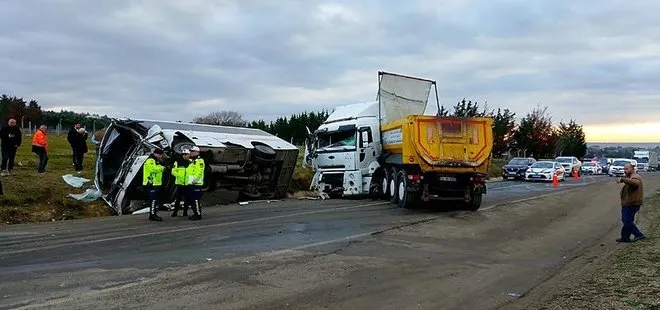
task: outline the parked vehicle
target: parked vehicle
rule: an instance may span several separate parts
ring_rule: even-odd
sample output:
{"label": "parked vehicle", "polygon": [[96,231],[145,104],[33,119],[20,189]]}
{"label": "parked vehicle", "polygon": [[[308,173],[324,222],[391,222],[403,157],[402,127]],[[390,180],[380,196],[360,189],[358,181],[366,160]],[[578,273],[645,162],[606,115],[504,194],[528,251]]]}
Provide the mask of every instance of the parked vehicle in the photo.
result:
{"label": "parked vehicle", "polygon": [[599,162],[589,161],[591,162],[586,162],[582,163],[582,167],[581,169],[583,174],[587,174],[598,175],[603,173],[603,169],[600,163]]}
{"label": "parked vehicle", "polygon": [[517,157],[511,159],[506,165],[502,167],[502,177],[505,181],[509,178],[520,179],[525,179],[525,171],[532,165],[537,161],[533,158],[523,158]]}
{"label": "parked vehicle", "polygon": [[654,171],[660,168],[658,160],[658,156],[655,152],[649,151],[643,151],[634,151],[633,159],[637,161],[638,165],[638,170],[643,171]]}
{"label": "parked vehicle", "polygon": [[552,181],[553,175],[557,176],[558,181],[565,181],[565,174],[564,167],[559,163],[551,161],[537,161],[529,167],[525,174],[525,181]]}
{"label": "parked vehicle", "polygon": [[560,163],[564,168],[566,176],[570,176],[574,173],[572,172],[576,172],[579,174],[577,175],[582,175],[581,166],[582,164],[576,157],[572,156],[561,156],[563,157],[558,157],[553,161]]}
{"label": "parked vehicle", "polygon": [[624,166],[627,164],[632,164],[636,172],[637,170],[637,164],[634,160],[625,158],[619,158],[613,160],[610,166],[609,173],[611,177],[617,176],[615,177],[621,177],[625,175],[624,170]]}
{"label": "parked vehicle", "polygon": [[[114,119],[108,127],[100,144],[94,181],[96,188],[103,193],[103,198],[116,214],[131,213],[142,207],[132,208],[131,200],[144,200],[146,194],[142,184],[142,166],[153,149],[162,149],[171,160],[176,159],[183,150],[195,146],[199,147],[206,163],[205,180],[205,191],[212,191],[219,188],[238,192],[240,197],[251,198],[280,198],[285,197],[295,166],[299,149],[295,146],[275,136],[257,129],[145,120]],[[171,195],[163,200],[174,201],[174,183],[169,173],[164,173],[163,185]]]}
{"label": "parked vehicle", "polygon": [[481,206],[482,195],[486,193],[485,179],[491,165],[492,136],[492,118],[475,118],[443,117],[424,115],[431,88],[435,88],[437,103],[437,89],[434,81],[384,72],[379,72],[378,102],[355,104],[337,108],[308,140],[306,154],[306,163],[314,168],[314,176],[310,188],[343,197],[365,195],[387,199],[403,208],[411,207],[420,201],[457,201],[466,209],[476,210]]}

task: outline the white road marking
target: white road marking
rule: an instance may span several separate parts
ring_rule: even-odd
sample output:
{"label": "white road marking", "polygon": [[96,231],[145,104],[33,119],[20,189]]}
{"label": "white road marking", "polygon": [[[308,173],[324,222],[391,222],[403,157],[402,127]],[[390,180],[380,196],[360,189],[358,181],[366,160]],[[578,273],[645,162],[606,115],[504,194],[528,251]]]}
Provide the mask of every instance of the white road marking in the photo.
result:
{"label": "white road marking", "polygon": [[376,202],[378,203],[361,204],[361,205],[342,207],[338,207],[327,209],[302,212],[268,217],[230,222],[218,223],[209,225],[189,227],[152,232],[133,235],[121,236],[116,237],[84,241],[46,246],[35,248],[25,249],[7,252],[0,252],[1,255],[16,254],[37,251],[41,250],[58,248],[72,246],[86,245],[113,241],[130,239],[157,235],[174,233],[186,231],[197,230],[240,224],[271,220],[290,217],[294,217],[304,215],[316,214],[337,211],[357,209],[372,206],[389,204],[389,202]]}

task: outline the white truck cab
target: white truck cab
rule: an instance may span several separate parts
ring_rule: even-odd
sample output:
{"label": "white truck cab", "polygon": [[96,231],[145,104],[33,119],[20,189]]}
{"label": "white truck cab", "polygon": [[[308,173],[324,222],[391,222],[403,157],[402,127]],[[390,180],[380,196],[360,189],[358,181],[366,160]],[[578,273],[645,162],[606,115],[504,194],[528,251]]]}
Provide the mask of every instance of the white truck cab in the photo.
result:
{"label": "white truck cab", "polygon": [[378,160],[382,151],[379,130],[379,102],[376,101],[349,105],[338,107],[316,131],[310,135],[306,143],[305,156],[305,164],[312,167],[315,172],[310,189],[316,191],[323,191],[333,195],[350,196],[368,194],[372,176],[380,166]]}

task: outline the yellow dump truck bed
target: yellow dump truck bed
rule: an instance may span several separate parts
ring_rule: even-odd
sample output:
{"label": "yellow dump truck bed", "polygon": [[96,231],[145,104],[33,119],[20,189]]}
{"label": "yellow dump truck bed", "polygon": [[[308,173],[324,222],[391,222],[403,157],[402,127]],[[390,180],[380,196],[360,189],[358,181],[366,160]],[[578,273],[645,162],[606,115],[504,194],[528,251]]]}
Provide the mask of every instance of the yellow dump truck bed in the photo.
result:
{"label": "yellow dump truck bed", "polygon": [[386,162],[401,161],[397,164],[419,165],[423,172],[462,173],[472,173],[487,174],[491,164],[491,153],[493,145],[492,118],[484,118],[441,117],[418,115],[412,115],[405,118],[390,122],[382,126],[383,149],[386,155]]}

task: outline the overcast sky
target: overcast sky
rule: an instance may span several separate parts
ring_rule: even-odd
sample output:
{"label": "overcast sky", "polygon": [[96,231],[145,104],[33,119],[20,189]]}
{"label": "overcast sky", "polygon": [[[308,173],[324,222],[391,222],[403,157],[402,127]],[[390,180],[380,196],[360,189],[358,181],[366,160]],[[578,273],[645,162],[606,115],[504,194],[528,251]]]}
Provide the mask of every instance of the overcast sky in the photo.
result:
{"label": "overcast sky", "polygon": [[195,116],[217,110],[238,110],[248,119],[271,118],[292,113],[375,99],[378,69],[436,79],[441,102],[448,107],[464,97],[488,103],[491,108],[507,107],[522,115],[538,104],[548,105],[556,121],[573,118],[592,127],[628,122],[657,122],[660,116],[660,22],[658,1],[492,0],[347,1],[241,0],[0,0],[0,92],[38,100],[43,107],[120,116],[188,121]]}

